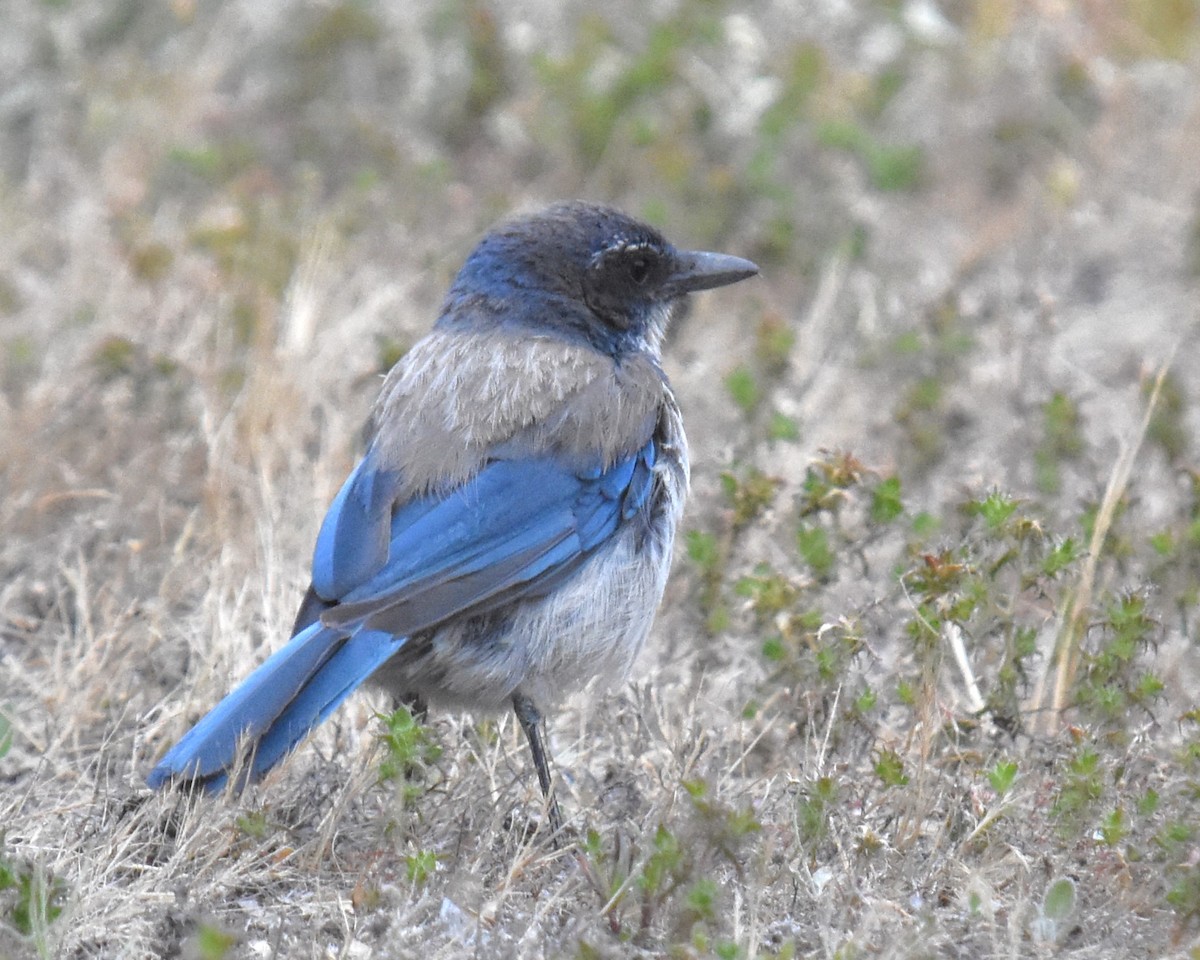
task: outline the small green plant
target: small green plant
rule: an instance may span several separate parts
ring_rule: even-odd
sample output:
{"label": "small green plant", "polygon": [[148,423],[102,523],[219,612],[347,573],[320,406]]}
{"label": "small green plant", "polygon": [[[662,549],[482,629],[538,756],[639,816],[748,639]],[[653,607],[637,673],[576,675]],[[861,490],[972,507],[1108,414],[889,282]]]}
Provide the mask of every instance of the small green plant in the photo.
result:
{"label": "small green plant", "polygon": [[1176,878],[1166,896],[1167,902],[1176,914],[1181,925],[1191,925],[1200,920],[1200,867],[1191,864],[1178,869]]}
{"label": "small green plant", "polygon": [[744,414],[748,416],[754,413],[762,399],[762,392],[757,379],[752,371],[747,366],[738,366],[726,376],[724,383],[729,396]]}
{"label": "small green plant", "polygon": [[1129,833],[1129,823],[1122,807],[1118,805],[1106,816],[1101,821],[1099,827],[1100,838],[1104,844],[1110,847],[1119,847]]}
{"label": "small green plant", "polygon": [[[715,25],[704,11],[684,4],[676,15],[654,25],[640,50],[622,49],[617,34],[600,12],[583,16],[574,32],[575,44],[562,58],[538,55],[533,63],[543,87],[566,124],[568,137],[574,147],[575,157],[585,170],[591,170],[603,160],[610,144],[615,140],[651,149],[656,143],[658,125],[673,114],[672,105],[662,94],[671,89],[688,89],[687,84],[679,81],[680,54],[685,46],[706,43],[715,34]],[[596,68],[600,62],[617,65],[607,72],[604,82],[597,82]],[[702,118],[692,118],[693,123],[703,123]],[[665,175],[670,178],[669,165]]]}
{"label": "small green plant", "polygon": [[789,324],[777,313],[766,311],[757,325],[754,358],[735,367],[724,377],[724,387],[729,397],[748,422],[756,435],[762,434],[767,441],[791,441],[799,437],[799,426],[794,419],[774,409],[767,409],[766,398],[787,370],[795,340],[795,333]]}
{"label": "small green plant", "polygon": [[734,594],[749,599],[757,621],[761,624],[771,623],[777,615],[791,608],[796,601],[801,591],[798,585],[786,576],[773,570],[766,564],[759,564],[751,575],[741,577],[734,586]]}
{"label": "small green plant", "polygon": [[901,787],[909,784],[909,778],[904,771],[904,763],[899,754],[889,748],[881,748],[875,753],[874,771],[885,787]]}
{"label": "small green plant", "polygon": [[347,0],[329,5],[303,23],[304,30],[299,39],[297,53],[304,57],[305,66],[313,66],[326,63],[346,49],[371,48],[385,37],[385,26],[376,13],[367,6]]}
{"label": "small green plant", "polygon": [[727,551],[727,547],[712,531],[690,530],[685,536],[686,551],[689,561],[693,564],[700,576],[699,606],[705,618],[705,625],[710,633],[715,634],[725,629],[729,621],[729,613],[722,596]]}
{"label": "small green plant", "polygon": [[465,99],[460,129],[455,132],[465,139],[468,135],[467,130],[485,116],[511,92],[512,84],[500,25],[495,14],[483,0],[464,0],[459,17],[466,31],[466,48],[470,64],[470,81]]}
{"label": "small green plant", "polygon": [[724,471],[720,477],[722,490],[732,511],[731,523],[735,533],[756,519],[770,506],[781,483],[779,478],[767,475],[760,470],[752,467],[740,477],[732,471]]}
{"label": "small green plant", "polygon": [[827,513],[836,515],[843,505],[850,501],[853,490],[859,486],[868,472],[867,468],[850,453],[838,453],[813,462],[806,471],[801,493],[797,502],[797,508],[801,518],[816,513]]}
{"label": "small green plant", "polygon": [[831,121],[820,126],[817,135],[821,143],[827,146],[845,150],[854,155],[862,162],[871,184],[875,189],[886,192],[915,190],[921,184],[925,164],[924,151],[919,146],[885,144],[875,139],[861,126],[853,122]]}
{"label": "small green plant", "polygon": [[702,824],[706,841],[731,860],[736,860],[737,852],[748,837],[761,831],[761,824],[751,807],[735,808],[714,798],[708,784],[705,780],[690,780],[683,783]]}
{"label": "small green plant", "polygon": [[698,778],[680,783],[690,803],[679,805],[669,821],[659,823],[641,851],[626,839],[608,839],[595,830],[589,831],[582,847],[587,865],[586,876],[601,901],[608,907],[607,917],[611,930],[622,940],[629,940],[647,949],[660,937],[673,944],[706,944],[704,952],[714,952],[720,944],[730,944],[719,935],[728,925],[725,910],[721,909],[725,884],[717,878],[731,870],[744,871],[753,859],[755,842],[763,829],[751,807],[730,804],[718,797],[709,781]]}
{"label": "small green plant", "polygon": [[1162,679],[1150,669],[1139,669],[1137,664],[1139,656],[1152,650],[1156,643],[1159,627],[1148,611],[1145,597],[1137,593],[1126,593],[1109,600],[1097,628],[1090,635],[1096,638],[1096,643],[1084,652],[1085,669],[1078,688],[1078,702],[1088,716],[1111,727],[1123,727],[1125,718],[1132,709],[1148,710],[1165,689]]}
{"label": "small green plant", "polygon": [[830,575],[834,567],[835,557],[828,540],[828,535],[822,526],[802,524],[796,535],[797,548],[802,558],[818,578],[824,578]]}
{"label": "small green plant", "polygon": [[638,877],[637,884],[644,893],[653,898],[661,898],[673,890],[679,881],[684,859],[684,853],[678,838],[663,825],[659,825],[653,838],[653,849]]}
{"label": "small green plant", "polygon": [[998,491],[994,491],[981,500],[967,502],[966,509],[968,513],[975,513],[982,517],[991,532],[999,531],[1019,507],[1019,502],[1012,498]]}
{"label": "small green plant", "polygon": [[1032,929],[1035,939],[1045,942],[1057,943],[1069,932],[1076,908],[1077,894],[1075,882],[1068,877],[1059,877],[1049,884],[1043,896],[1038,915],[1033,922]]}
{"label": "small green plant", "polygon": [[47,956],[47,939],[49,928],[62,914],[68,888],[63,880],[51,876],[39,866],[6,856],[0,846],[0,915],[8,925],[22,935],[32,940],[40,955]]}
{"label": "small green plant", "polygon": [[231,952],[238,942],[238,938],[230,932],[220,927],[206,923],[199,926],[193,940],[196,955],[202,960],[224,960],[231,956]]}
{"label": "small green plant", "polygon": [[[800,609],[779,618],[780,633],[765,640],[762,647],[762,655],[773,667],[771,682],[794,690],[807,701],[806,720],[819,720],[825,709],[832,706],[839,692],[845,687],[851,711],[867,712],[875,706],[876,695],[861,678],[852,676],[851,666],[865,648],[859,625],[847,620],[827,624],[819,611]],[[820,709],[816,716],[807,712],[818,705]]]}
{"label": "small green plant", "polygon": [[[589,868],[588,875],[594,885],[597,885],[597,892],[602,902],[607,903],[620,891],[628,875],[626,862],[619,862],[609,855],[605,848],[602,835],[596,829],[589,829],[584,839],[583,850]],[[610,918],[615,926],[619,926],[619,920],[613,914]],[[618,902],[614,907],[620,907]]]}
{"label": "small green plant", "polygon": [[1090,745],[1084,744],[1069,761],[1051,812],[1057,817],[1064,833],[1071,833],[1081,828],[1094,805],[1104,795],[1103,770],[1100,754]]}
{"label": "small green plant", "polygon": [[701,571],[706,573],[714,568],[719,560],[719,547],[715,535],[705,531],[694,530],[687,533],[686,540],[688,557]]}
{"label": "small green plant", "polygon": [[773,411],[767,423],[767,437],[768,441],[791,442],[798,440],[800,436],[800,426],[795,419],[778,411]]}
{"label": "small green plant", "polygon": [[914,469],[924,472],[934,468],[950,449],[950,434],[956,413],[949,400],[950,390],[966,366],[965,362],[976,343],[959,310],[956,294],[952,293],[930,309],[919,327],[894,338],[890,343],[898,373],[904,377],[904,386],[898,390],[892,417],[903,432],[907,463],[901,463],[901,473]]}
{"label": "small green plant", "polygon": [[879,699],[878,694],[872,688],[868,687],[858,694],[852,702],[852,714],[860,718],[869,713],[878,705]]}
{"label": "small green plant", "polygon": [[1018,770],[1018,765],[1015,761],[1005,760],[998,760],[987,773],[988,782],[998,796],[1003,797],[1010,791],[1015,781]]}
{"label": "small green plant", "polygon": [[264,839],[270,831],[270,824],[265,810],[260,809],[246,812],[236,818],[235,823],[239,831],[247,837],[256,840]]}
{"label": "small green plant", "polygon": [[[727,628],[731,616],[725,601],[724,590],[729,558],[738,536],[773,503],[780,480],[752,467],[746,470],[722,472],[720,479],[723,494],[730,509],[723,519],[720,533],[695,530],[687,532],[685,539],[688,558],[700,574],[701,584],[699,599],[708,632],[715,634]],[[748,588],[739,582],[736,591],[743,596]]]}
{"label": "small green plant", "polygon": [[384,728],[378,738],[385,749],[384,756],[379,765],[379,781],[398,784],[404,801],[411,801],[422,793],[421,781],[426,767],[436,762],[442,751],[440,746],[433,742],[427,729],[417,721],[408,707],[400,705],[391,714],[379,716]]}
{"label": "small green plant", "polygon": [[435,873],[437,862],[437,855],[432,851],[422,850],[406,856],[404,860],[407,877],[410,883],[418,886],[423,884]]}
{"label": "small green plant", "polygon": [[1169,858],[1177,858],[1183,854],[1187,846],[1196,834],[1196,829],[1191,823],[1180,820],[1169,820],[1156,833],[1153,839],[1156,846]]}
{"label": "small green plant", "polygon": [[872,522],[881,525],[888,524],[900,517],[903,513],[904,509],[901,497],[901,483],[899,477],[891,476],[880,480],[872,490],[871,499],[870,515]]}
{"label": "small green plant", "polygon": [[[822,843],[830,834],[830,817],[838,801],[838,790],[837,783],[832,777],[824,776],[816,779],[808,786],[801,791],[797,804],[796,815],[797,828],[801,842],[810,848]],[[810,849],[810,860],[815,852]]]}
{"label": "small green plant", "polygon": [[693,883],[687,893],[685,901],[688,910],[699,920],[712,920],[715,914],[715,908],[718,896],[718,889],[715,882],[707,878],[700,878]]}
{"label": "small green plant", "polygon": [[1048,577],[1052,578],[1075,564],[1080,559],[1081,551],[1079,543],[1073,538],[1067,537],[1051,547],[1042,563],[1042,572]]}
{"label": "small green plant", "polygon": [[828,70],[825,54],[817,44],[807,41],[797,45],[791,50],[781,72],[782,89],[780,94],[764,113],[760,123],[759,132],[764,139],[775,145],[806,115],[810,101],[825,80]]}
{"label": "small green plant", "polygon": [[1082,421],[1077,405],[1062,391],[1055,393],[1043,406],[1043,436],[1034,453],[1037,486],[1044,493],[1051,494],[1058,493],[1062,485],[1061,466],[1064,461],[1078,459],[1085,449],[1082,431]]}
{"label": "small green plant", "polygon": [[781,314],[774,312],[765,312],[759,323],[756,332],[755,355],[765,374],[773,378],[782,374],[787,368],[796,337],[794,331]]}

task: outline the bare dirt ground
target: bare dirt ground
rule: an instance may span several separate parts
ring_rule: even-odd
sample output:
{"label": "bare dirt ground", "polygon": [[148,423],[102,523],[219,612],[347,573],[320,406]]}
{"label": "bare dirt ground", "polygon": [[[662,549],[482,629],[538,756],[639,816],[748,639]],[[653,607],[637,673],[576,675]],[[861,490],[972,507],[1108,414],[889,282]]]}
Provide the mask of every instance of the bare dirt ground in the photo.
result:
{"label": "bare dirt ground", "polygon": [[[0,32],[0,923],[0,957],[1200,957],[1200,673],[1196,629],[1200,559],[1200,9],[1194,0],[817,2],[484,3],[12,1]],[[473,242],[499,215],[573,195],[608,201],[653,220],[678,242],[757,258],[762,279],[698,299],[678,321],[667,360],[692,437],[694,476],[687,532],[653,641],[628,684],[569,697],[550,725],[570,843],[557,854],[540,834],[537,783],[512,719],[434,715],[423,738],[382,742],[381,702],[358,696],[259,788],[214,800],[149,794],[142,777],[178,735],[285,639],[321,514],[357,455],[359,428],[385,368],[433,322],[442,293]]]}

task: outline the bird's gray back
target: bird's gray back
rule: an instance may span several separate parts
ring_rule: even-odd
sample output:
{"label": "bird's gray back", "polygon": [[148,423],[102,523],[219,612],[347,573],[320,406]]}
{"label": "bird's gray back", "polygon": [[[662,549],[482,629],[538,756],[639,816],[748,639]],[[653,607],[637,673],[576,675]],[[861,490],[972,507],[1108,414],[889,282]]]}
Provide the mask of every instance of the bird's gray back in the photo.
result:
{"label": "bird's gray back", "polygon": [[549,336],[514,339],[503,332],[434,332],[419,341],[388,375],[373,414],[375,452],[379,469],[396,471],[400,479],[399,499],[455,487],[469,479],[486,461],[511,451],[523,455],[554,454],[590,463],[599,457],[604,467],[642,447],[654,431],[664,404],[674,404],[669,387],[656,359],[647,353],[630,354],[618,361],[584,345]]}

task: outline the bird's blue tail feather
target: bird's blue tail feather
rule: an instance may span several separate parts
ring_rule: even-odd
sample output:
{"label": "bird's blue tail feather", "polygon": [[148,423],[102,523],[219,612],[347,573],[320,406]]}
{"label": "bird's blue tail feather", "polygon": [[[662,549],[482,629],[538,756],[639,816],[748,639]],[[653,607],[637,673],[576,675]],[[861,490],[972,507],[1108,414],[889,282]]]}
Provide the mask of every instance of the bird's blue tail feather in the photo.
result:
{"label": "bird's blue tail feather", "polygon": [[332,655],[281,713],[257,742],[250,772],[251,779],[257,779],[267,772],[307,735],[309,731],[322,722],[355,690],[405,644],[406,638],[376,631],[362,630],[349,637]]}
{"label": "bird's blue tail feather", "polygon": [[257,779],[270,769],[404,644],[405,638],[364,630],[351,635],[317,622],[302,630],[205,716],[171,749],[146,779],[153,789],[175,778],[201,783],[208,792],[220,791],[246,751],[250,756],[247,768],[240,773],[243,779]]}

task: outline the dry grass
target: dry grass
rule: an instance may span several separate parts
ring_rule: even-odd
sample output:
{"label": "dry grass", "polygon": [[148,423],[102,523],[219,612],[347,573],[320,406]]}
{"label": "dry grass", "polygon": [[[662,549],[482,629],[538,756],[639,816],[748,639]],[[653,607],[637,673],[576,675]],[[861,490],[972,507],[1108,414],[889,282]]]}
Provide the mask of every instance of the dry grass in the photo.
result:
{"label": "dry grass", "polygon": [[[0,677],[0,957],[1190,957],[1200,955],[1198,601],[1200,526],[1197,281],[1200,276],[1200,35],[1194,4],[1044,6],[997,2],[925,5],[674,4],[643,25],[636,4],[588,14],[583,5],[142,3],[111,0],[85,5],[16,3],[0,51]],[[141,778],[170,742],[281,641],[299,596],[316,523],[356,454],[358,429],[384,367],[431,323],[446,284],[477,233],[507,209],[581,194],[654,216],[673,237],[762,259],[764,281],[698,300],[669,347],[697,464],[689,531],[651,646],[629,685],[577,694],[554,714],[551,733],[572,843],[556,854],[536,828],[543,811],[519,732],[509,720],[435,715],[429,735],[440,750],[399,781],[380,782],[379,703],[357,697],[268,781],[239,798],[148,794]]]}

